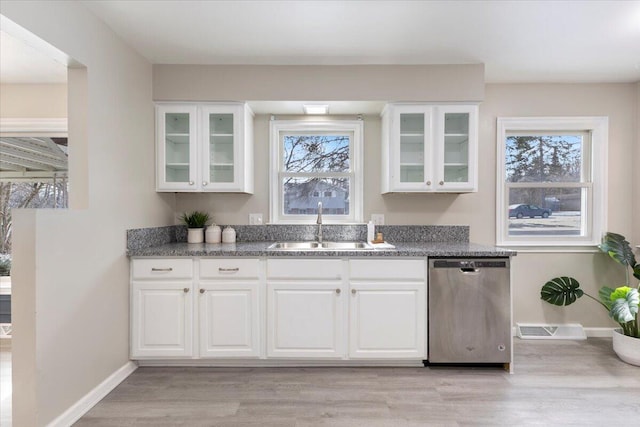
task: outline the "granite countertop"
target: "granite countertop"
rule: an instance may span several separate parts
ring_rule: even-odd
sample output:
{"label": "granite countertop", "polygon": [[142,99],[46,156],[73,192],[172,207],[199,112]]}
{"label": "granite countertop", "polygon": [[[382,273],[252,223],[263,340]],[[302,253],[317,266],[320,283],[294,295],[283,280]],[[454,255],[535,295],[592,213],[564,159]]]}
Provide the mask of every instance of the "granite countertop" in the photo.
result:
{"label": "granite countertop", "polygon": [[274,241],[258,241],[217,244],[202,243],[198,244],[191,244],[179,242],[141,248],[130,248],[126,254],[131,257],[260,257],[264,256],[271,257],[437,257],[441,256],[458,257],[497,257],[514,256],[517,252],[507,249],[462,242],[388,242],[394,245],[396,249],[346,250],[273,250],[267,249]]}

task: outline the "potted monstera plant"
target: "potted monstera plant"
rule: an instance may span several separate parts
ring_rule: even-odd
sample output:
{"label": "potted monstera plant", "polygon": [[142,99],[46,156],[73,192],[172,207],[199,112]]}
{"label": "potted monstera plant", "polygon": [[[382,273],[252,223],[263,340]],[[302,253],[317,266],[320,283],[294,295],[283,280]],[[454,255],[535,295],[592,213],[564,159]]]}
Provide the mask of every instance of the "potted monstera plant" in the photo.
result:
{"label": "potted monstera plant", "polygon": [[598,298],[585,293],[576,279],[571,277],[557,277],[547,282],[541,289],[541,299],[549,303],[560,306],[568,306],[584,295],[599,303],[609,312],[609,316],[621,326],[613,332],[613,349],[623,361],[640,367],[640,336],[639,321],[640,283],[636,283],[640,278],[640,263],[637,263],[632,249],[628,241],[622,235],[609,232],[605,236],[599,248],[617,262],[625,267],[626,281],[624,285],[613,288],[608,286],[600,288]]}

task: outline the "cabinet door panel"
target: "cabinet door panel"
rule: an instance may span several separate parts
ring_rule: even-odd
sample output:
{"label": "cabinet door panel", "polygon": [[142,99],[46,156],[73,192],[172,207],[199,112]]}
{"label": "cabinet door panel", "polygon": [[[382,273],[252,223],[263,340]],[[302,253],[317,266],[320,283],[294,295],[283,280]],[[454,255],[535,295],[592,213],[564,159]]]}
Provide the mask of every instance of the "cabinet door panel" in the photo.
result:
{"label": "cabinet door panel", "polygon": [[314,357],[318,358],[343,356],[342,342],[343,338],[343,316],[344,308],[342,284],[325,284],[313,283],[291,284],[280,284],[268,283],[268,321],[267,325],[268,335],[268,357]]}
{"label": "cabinet door panel", "polygon": [[350,357],[357,358],[424,358],[425,326],[425,283],[418,284],[398,283],[378,283],[376,284],[352,284],[350,296]]}
{"label": "cabinet door panel", "polygon": [[435,169],[437,173],[437,191],[475,191],[477,179],[476,175],[477,153],[477,106],[452,106],[441,106],[436,109],[437,115],[436,123],[435,154]]}
{"label": "cabinet door panel", "polygon": [[156,110],[156,132],[157,144],[156,187],[157,191],[196,191],[198,186],[196,181],[198,176],[197,165],[197,109],[195,105],[177,104],[157,105]]}
{"label": "cabinet door panel", "polygon": [[132,329],[131,334],[132,340],[131,349],[132,357],[141,356],[157,356],[161,357],[188,356],[192,355],[192,303],[191,282],[157,283],[140,283],[134,282],[132,300]]}
{"label": "cabinet door panel", "polygon": [[256,357],[260,355],[258,292],[258,283],[233,283],[200,284],[200,300],[199,304],[200,328],[200,356],[205,357]]}

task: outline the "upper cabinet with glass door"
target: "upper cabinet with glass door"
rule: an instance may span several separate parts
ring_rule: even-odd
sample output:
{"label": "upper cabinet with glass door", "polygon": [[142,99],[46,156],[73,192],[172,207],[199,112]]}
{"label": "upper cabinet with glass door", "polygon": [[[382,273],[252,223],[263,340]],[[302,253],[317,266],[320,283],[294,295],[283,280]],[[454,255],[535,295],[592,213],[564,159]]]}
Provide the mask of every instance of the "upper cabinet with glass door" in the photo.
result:
{"label": "upper cabinet with glass door", "polygon": [[463,105],[388,104],[382,114],[382,134],[383,160],[382,193],[397,192],[476,192],[477,106]]}
{"label": "upper cabinet with glass door", "polygon": [[[253,114],[246,104],[217,103],[167,104],[157,104],[157,151],[158,155],[157,174],[157,191],[196,192],[234,192],[253,193]],[[168,141],[173,132],[168,123],[176,117],[188,123],[188,127],[182,126],[182,140],[189,142],[183,147],[176,164]]]}
{"label": "upper cabinet with glass door", "polygon": [[196,138],[197,109],[194,105],[178,104],[158,105],[156,109],[156,149],[157,155],[156,176],[156,183],[157,191],[196,191],[197,170],[196,163],[198,148]]}

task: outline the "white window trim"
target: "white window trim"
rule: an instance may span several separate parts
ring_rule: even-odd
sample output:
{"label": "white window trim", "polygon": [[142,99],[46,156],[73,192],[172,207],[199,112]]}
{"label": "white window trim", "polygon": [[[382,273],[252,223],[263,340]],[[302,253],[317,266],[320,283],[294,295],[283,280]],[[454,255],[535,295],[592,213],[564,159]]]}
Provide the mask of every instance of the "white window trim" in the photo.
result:
{"label": "white window trim", "polygon": [[280,184],[280,161],[282,157],[280,139],[281,132],[311,132],[315,131],[324,132],[353,132],[352,151],[350,158],[350,162],[352,173],[350,214],[336,219],[334,215],[323,217],[323,223],[330,224],[363,223],[363,194],[364,190],[363,181],[363,122],[359,120],[336,120],[314,121],[292,120],[271,120],[270,125],[270,193],[269,197],[270,207],[270,222],[282,224],[310,224],[309,216],[302,218],[291,215],[283,216],[280,212],[283,196]]}
{"label": "white window trim", "polygon": [[[607,203],[608,125],[608,117],[503,117],[497,119],[497,139],[496,212],[496,244],[502,246],[532,247],[538,249],[542,247],[554,248],[565,247],[570,248],[594,246],[600,243],[607,226]],[[591,207],[585,213],[590,224],[590,235],[583,237],[538,237],[516,238],[508,236],[508,204],[505,180],[506,171],[505,162],[505,142],[507,133],[515,131],[589,131],[591,135],[591,153],[585,160],[590,159],[593,184]]]}

